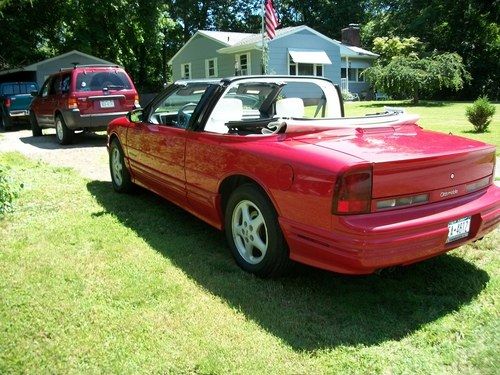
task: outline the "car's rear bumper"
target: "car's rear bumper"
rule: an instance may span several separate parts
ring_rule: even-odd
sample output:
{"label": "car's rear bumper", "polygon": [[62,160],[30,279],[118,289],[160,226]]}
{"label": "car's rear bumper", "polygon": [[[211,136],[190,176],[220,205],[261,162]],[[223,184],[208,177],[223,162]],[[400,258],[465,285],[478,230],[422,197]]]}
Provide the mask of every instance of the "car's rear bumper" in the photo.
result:
{"label": "car's rear bumper", "polygon": [[27,110],[10,110],[8,113],[10,117],[13,117],[17,118],[22,117],[28,117],[30,112],[26,109]]}
{"label": "car's rear bumper", "polygon": [[126,112],[114,112],[110,113],[90,114],[82,114],[79,109],[74,109],[63,112],[63,116],[67,127],[71,129],[95,128],[102,129],[106,129],[108,124],[114,119],[124,116],[128,113]]}
{"label": "car's rear bumper", "polygon": [[[332,216],[332,232],[310,227],[281,218],[280,222],[290,249],[290,257],[296,261],[336,272],[352,274],[368,274],[382,268],[400,265],[406,265],[441,254],[464,244],[481,238],[496,227],[500,220],[500,188],[491,186],[486,190],[446,201],[412,208],[363,215],[341,216]],[[468,238],[446,244],[448,234],[448,222],[471,216],[471,228]]]}

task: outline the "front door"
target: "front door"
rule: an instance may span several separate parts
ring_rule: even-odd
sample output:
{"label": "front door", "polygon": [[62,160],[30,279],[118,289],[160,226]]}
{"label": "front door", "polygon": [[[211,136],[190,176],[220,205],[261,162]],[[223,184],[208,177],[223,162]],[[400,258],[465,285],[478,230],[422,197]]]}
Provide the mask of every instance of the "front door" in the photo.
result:
{"label": "front door", "polygon": [[53,118],[55,102],[55,84],[61,81],[57,77],[49,77],[45,82],[41,89],[38,97],[34,100],[33,110],[37,118],[39,125],[44,126],[54,126],[54,118]]}
{"label": "front door", "polygon": [[200,85],[193,85],[179,86],[167,92],[152,103],[144,112],[142,121],[131,124],[127,131],[127,146],[132,176],[140,183],[175,203],[185,206],[187,202],[185,170],[185,154],[187,134],[187,127],[190,117],[208,86],[207,82]]}

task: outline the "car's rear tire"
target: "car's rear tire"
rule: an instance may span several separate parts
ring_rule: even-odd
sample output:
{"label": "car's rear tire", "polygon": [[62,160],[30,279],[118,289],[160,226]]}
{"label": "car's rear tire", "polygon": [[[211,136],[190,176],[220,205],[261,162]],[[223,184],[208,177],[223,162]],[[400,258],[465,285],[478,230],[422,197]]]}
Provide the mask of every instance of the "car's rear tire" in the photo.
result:
{"label": "car's rear tire", "polygon": [[71,144],[73,140],[74,136],[74,130],[68,128],[65,123],[63,118],[61,115],[57,115],[55,119],[56,135],[57,141],[58,139],[59,144],[64,145]]}
{"label": "car's rear tire", "polygon": [[7,116],[3,113],[2,114],[0,120],[0,130],[5,131],[9,131],[12,127],[12,120]]}
{"label": "car's rear tire", "polygon": [[244,270],[264,278],[280,276],[289,270],[293,264],[289,257],[289,251],[278,221],[277,214],[272,204],[266,195],[255,184],[245,184],[238,187],[231,195],[228,200],[225,212],[225,228],[226,238],[236,263]]}
{"label": "car's rear tire", "polygon": [[124,157],[124,153],[120,143],[117,138],[113,138],[110,145],[109,154],[109,162],[112,184],[115,191],[120,193],[124,193],[131,192],[134,187],[129,170],[128,169],[125,164]]}
{"label": "car's rear tire", "polygon": [[29,119],[33,137],[38,137],[43,135],[42,129],[39,125],[35,114],[32,110],[30,113]]}

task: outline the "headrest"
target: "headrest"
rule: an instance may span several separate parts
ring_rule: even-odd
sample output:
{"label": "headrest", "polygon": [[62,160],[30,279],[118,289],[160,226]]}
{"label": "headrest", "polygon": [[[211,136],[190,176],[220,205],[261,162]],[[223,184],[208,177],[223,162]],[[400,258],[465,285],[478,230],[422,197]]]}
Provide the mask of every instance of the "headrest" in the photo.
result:
{"label": "headrest", "polygon": [[303,100],[300,98],[287,98],[276,101],[276,115],[279,117],[288,117],[303,118],[305,113],[304,104]]}
{"label": "headrest", "polygon": [[243,105],[241,99],[231,98],[222,98],[217,104],[213,112],[212,111],[211,119],[215,121],[222,121],[226,123],[230,121],[241,121],[243,114]]}

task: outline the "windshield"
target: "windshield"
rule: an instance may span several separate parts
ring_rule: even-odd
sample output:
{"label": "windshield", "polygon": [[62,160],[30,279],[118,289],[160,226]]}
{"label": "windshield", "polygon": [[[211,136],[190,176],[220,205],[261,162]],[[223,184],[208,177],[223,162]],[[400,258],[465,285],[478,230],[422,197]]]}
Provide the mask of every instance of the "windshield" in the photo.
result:
{"label": "windshield", "polygon": [[124,71],[113,71],[87,72],[78,73],[76,84],[76,91],[82,92],[85,91],[117,90],[132,89],[132,87],[129,78]]}

